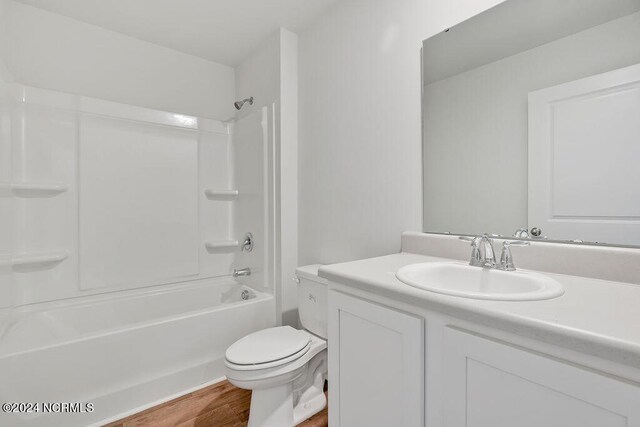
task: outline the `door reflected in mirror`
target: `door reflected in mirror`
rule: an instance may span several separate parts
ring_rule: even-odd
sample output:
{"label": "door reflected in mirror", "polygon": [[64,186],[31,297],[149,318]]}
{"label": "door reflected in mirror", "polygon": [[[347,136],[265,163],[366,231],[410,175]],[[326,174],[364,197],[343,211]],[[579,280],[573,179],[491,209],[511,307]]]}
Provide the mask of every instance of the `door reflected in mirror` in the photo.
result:
{"label": "door reflected in mirror", "polygon": [[495,233],[506,236],[556,240],[576,240],[621,245],[640,246],[640,0],[508,0],[495,7],[425,41],[423,47],[423,151],[424,231],[463,234]]}

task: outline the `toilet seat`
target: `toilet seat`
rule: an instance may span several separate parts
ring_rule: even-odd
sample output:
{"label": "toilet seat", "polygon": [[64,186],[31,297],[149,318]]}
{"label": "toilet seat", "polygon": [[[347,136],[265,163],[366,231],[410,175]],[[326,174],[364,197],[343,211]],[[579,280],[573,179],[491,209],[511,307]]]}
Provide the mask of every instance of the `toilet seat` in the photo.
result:
{"label": "toilet seat", "polygon": [[292,382],[303,374],[310,360],[322,353],[326,354],[327,342],[321,338],[315,336],[309,333],[311,340],[309,348],[297,353],[292,357],[272,363],[268,363],[257,365],[236,365],[225,359],[225,373],[229,381],[233,384],[241,388],[254,390],[267,388],[287,383]]}
{"label": "toilet seat", "polygon": [[308,332],[295,329],[289,326],[280,326],[255,332],[246,336],[229,347],[225,354],[225,364],[235,370],[252,370],[272,368],[286,364],[299,358],[310,350],[312,338]]}

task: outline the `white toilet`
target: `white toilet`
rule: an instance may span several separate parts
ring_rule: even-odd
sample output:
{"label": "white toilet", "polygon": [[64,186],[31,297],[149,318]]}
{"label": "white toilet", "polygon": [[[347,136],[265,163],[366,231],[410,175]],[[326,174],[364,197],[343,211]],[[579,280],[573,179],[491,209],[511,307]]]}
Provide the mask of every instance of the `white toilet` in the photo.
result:
{"label": "white toilet", "polygon": [[252,390],[249,421],[248,427],[288,427],[297,425],[326,407],[327,401],[323,391],[324,383],[327,376],[327,281],[317,276],[319,264],[297,268],[296,273],[300,322],[304,330],[298,330],[288,326],[269,328],[248,335],[237,341],[228,348],[225,355],[226,375],[228,380],[237,387]]}

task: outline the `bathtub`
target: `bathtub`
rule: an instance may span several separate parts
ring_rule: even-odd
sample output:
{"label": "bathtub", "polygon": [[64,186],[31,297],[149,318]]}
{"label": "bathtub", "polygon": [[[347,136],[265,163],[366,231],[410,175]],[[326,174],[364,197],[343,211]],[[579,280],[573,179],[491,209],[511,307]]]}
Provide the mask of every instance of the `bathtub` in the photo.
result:
{"label": "bathtub", "polygon": [[[251,332],[275,325],[275,302],[273,296],[251,289],[226,277],[148,290],[90,297],[20,308],[13,311],[0,332],[0,402],[19,402],[37,404],[39,412],[21,413],[0,413],[0,426],[73,426],[100,425],[222,379],[224,350],[234,341]],[[79,403],[74,408],[79,413],[43,413],[43,403]]]}

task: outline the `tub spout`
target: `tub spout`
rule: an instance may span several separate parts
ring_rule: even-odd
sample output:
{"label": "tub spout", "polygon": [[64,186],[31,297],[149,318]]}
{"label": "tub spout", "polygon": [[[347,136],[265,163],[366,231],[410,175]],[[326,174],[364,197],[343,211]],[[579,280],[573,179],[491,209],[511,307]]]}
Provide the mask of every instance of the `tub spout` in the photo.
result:
{"label": "tub spout", "polygon": [[234,269],[232,275],[234,277],[246,276],[250,276],[251,275],[251,271],[250,268],[244,268],[242,269]]}

